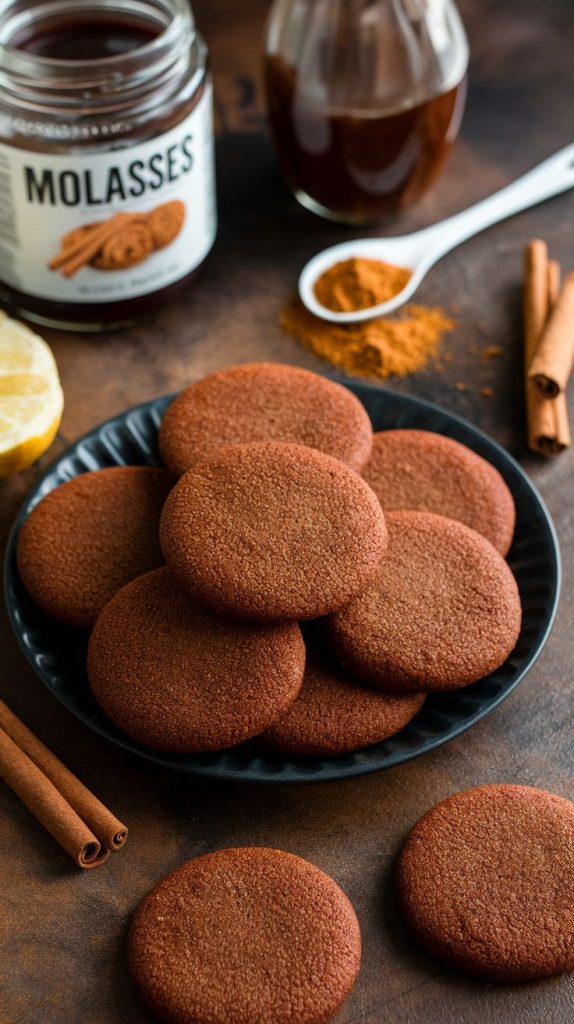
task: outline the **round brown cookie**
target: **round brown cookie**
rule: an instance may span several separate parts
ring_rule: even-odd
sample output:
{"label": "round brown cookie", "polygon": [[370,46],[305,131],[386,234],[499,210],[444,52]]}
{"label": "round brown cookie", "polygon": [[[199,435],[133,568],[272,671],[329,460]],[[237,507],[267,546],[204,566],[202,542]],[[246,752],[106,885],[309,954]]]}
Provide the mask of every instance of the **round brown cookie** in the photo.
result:
{"label": "round brown cookie", "polygon": [[154,244],[150,230],[145,220],[132,218],[128,223],[104,242],[98,254],[92,261],[92,265],[101,271],[115,271],[127,269],[142,262],[154,251]]}
{"label": "round brown cookie", "polygon": [[180,474],[202,459],[211,457],[221,445],[271,441],[294,443],[314,448],[339,459],[359,471],[370,456],[373,430],[368,416],[360,401],[346,388],[309,371],[286,365],[261,363],[233,366],[212,374],[183,391],[167,410],[160,431],[159,442],[163,461],[174,472]]}
{"label": "round brown cookie", "polygon": [[165,559],[182,586],[213,611],[241,618],[266,621],[316,618],[343,606],[372,580],[380,566],[387,543],[384,515],[373,492],[358,475],[339,461],[306,447],[277,443],[223,447],[209,459],[188,471],[179,481],[166,504],[161,521],[160,536]]}
{"label": "round brown cookie", "polygon": [[177,199],[163,204],[151,211],[147,217],[147,221],[155,249],[162,249],[173,242],[181,231],[185,220],[185,204]]}
{"label": "round brown cookie", "polygon": [[137,578],[117,594],[101,612],[90,640],[88,655],[88,678],[94,696],[107,715],[131,737],[154,748],[175,753],[194,753],[227,748],[258,734],[275,720],[296,696],[304,679],[305,647],[297,624],[258,625],[229,621],[213,616],[181,591],[165,567]]}
{"label": "round brown cookie", "polygon": [[90,629],[101,609],[120,588],[137,576],[162,564],[163,560],[159,543],[159,521],[162,507],[174,480],[167,471],[148,467],[113,467],[83,474],[51,491],[32,511],[20,530],[17,547],[18,569],[24,585],[37,604],[50,615],[72,626]]}
{"label": "round brown cookie", "polygon": [[378,496],[385,511],[408,510],[433,512],[461,521],[487,538],[502,555],[506,555],[511,545],[515,525],[516,513],[512,495],[501,475],[490,463],[465,446],[450,438],[426,431],[401,429],[375,433],[371,456],[362,474]]}
{"label": "round brown cookie", "polygon": [[351,752],[381,741],[395,734],[408,724],[422,706],[425,698],[423,694],[388,694],[370,688],[315,653],[306,663],[303,686],[297,698],[281,716],[259,739],[266,748],[291,756],[328,756]]}
{"label": "round brown cookie", "polygon": [[140,995],[158,1019],[169,1024],[295,1024],[324,1024],[332,1018],[353,987],[360,966],[361,944],[359,925],[351,903],[335,882],[315,866],[289,853],[261,847],[220,850],[188,862],[169,875],[146,896],[133,916],[129,936],[129,968]]}
{"label": "round brown cookie", "polygon": [[388,691],[407,692],[454,689],[471,683],[495,670],[505,661],[518,640],[521,622],[521,606],[517,585],[505,560],[484,537],[457,521],[424,512],[390,512],[386,517],[389,533],[389,551],[375,584],[327,622],[327,636],[338,657],[356,675]]}
{"label": "round brown cookie", "polygon": [[518,982],[546,977],[574,967],[574,804],[548,792],[524,786],[497,784],[463,791],[434,806],[412,829],[401,851],[397,874],[398,894],[404,918],[417,943],[450,966],[492,981]]}

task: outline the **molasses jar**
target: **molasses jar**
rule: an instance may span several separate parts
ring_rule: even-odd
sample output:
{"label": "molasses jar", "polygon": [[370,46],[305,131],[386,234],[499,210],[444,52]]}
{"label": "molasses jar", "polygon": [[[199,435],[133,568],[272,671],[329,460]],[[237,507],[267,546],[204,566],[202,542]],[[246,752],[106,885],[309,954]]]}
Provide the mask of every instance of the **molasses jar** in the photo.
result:
{"label": "molasses jar", "polygon": [[89,331],[128,325],[150,315],[197,271],[213,245],[216,229],[213,141],[212,89],[205,44],[197,32],[187,0],[0,0],[0,298],[33,321]]}
{"label": "molasses jar", "polygon": [[464,30],[453,0],[275,0],[268,19],[265,43],[265,80],[272,139],[288,183],[302,205],[328,218],[354,224],[377,222],[415,203],[437,175],[458,133],[464,106],[468,48]]}

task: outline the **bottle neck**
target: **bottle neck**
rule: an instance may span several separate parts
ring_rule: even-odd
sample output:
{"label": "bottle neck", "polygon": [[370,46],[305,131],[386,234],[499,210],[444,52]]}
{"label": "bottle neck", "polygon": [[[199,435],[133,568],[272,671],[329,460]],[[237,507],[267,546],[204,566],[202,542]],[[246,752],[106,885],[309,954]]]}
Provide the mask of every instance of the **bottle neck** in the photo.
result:
{"label": "bottle neck", "polygon": [[107,110],[120,111],[145,102],[146,98],[172,88],[190,69],[190,52],[197,40],[193,17],[187,0],[34,0],[0,0],[0,92],[4,102],[16,109],[75,116],[87,116]]}

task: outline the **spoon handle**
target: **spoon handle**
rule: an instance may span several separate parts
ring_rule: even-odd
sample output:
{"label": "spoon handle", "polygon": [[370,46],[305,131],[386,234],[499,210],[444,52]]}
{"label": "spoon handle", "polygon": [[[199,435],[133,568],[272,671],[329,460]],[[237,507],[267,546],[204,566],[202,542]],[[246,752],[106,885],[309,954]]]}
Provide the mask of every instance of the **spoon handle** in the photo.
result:
{"label": "spoon handle", "polygon": [[574,186],[574,145],[569,145],[509,185],[462,212],[425,231],[425,242],[433,242],[433,255],[436,259],[484,229],[521,211],[537,204]]}

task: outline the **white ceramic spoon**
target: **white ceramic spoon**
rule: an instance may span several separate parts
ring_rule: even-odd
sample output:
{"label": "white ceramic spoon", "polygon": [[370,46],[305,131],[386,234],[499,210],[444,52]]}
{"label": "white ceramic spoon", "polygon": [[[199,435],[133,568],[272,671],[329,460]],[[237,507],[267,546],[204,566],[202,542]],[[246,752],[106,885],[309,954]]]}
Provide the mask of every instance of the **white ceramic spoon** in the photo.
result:
{"label": "white ceramic spoon", "polygon": [[[471,237],[496,223],[562,192],[574,187],[574,145],[569,145],[508,186],[464,211],[437,224],[414,233],[398,237],[358,239],[333,246],[319,253],[306,264],[299,278],[299,292],[301,299],[309,311],[325,320],[335,323],[354,323],[385,315],[397,309],[412,297],[430,268],[447,253]],[[372,307],[352,312],[334,312],[324,307],[316,298],[314,286],[321,274],[338,262],[356,257],[371,258],[409,268],[413,275],[403,290],[388,301]]]}

